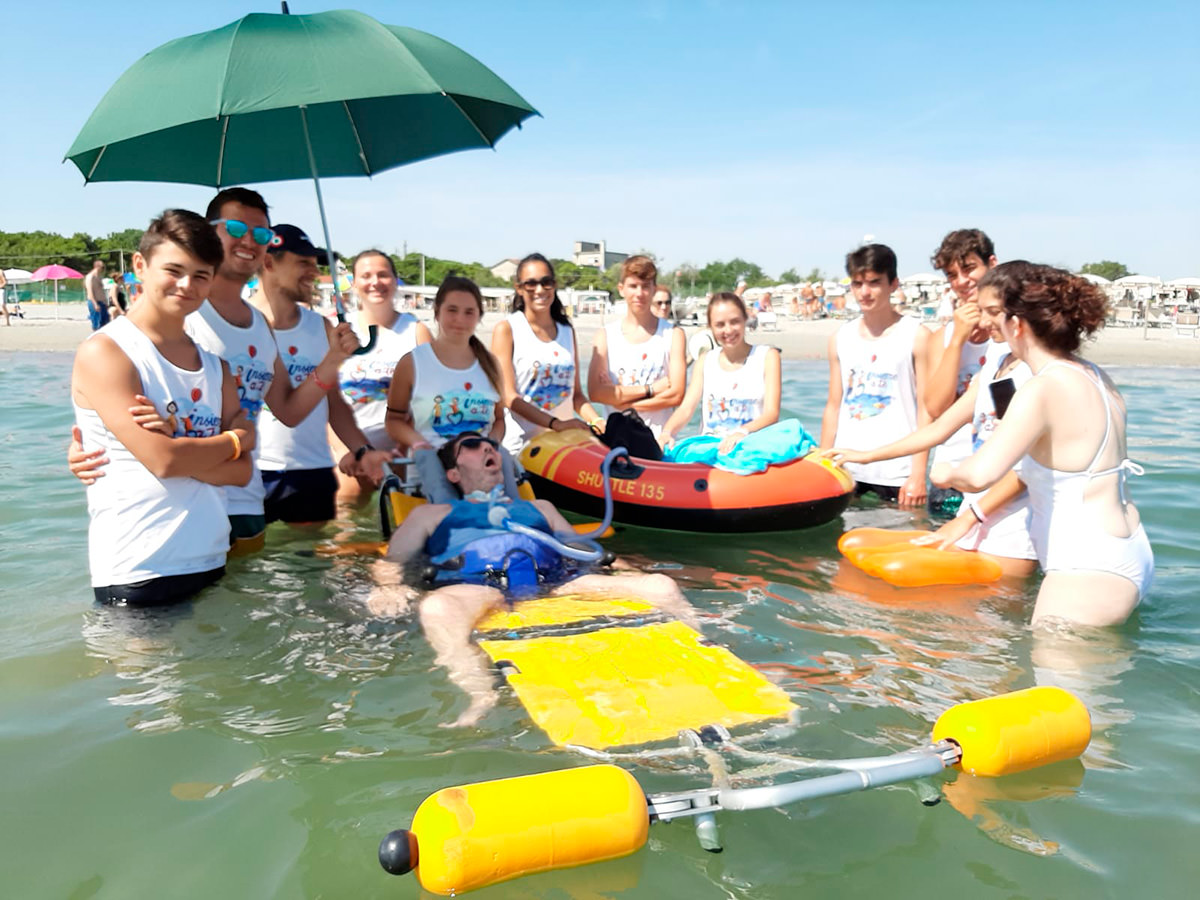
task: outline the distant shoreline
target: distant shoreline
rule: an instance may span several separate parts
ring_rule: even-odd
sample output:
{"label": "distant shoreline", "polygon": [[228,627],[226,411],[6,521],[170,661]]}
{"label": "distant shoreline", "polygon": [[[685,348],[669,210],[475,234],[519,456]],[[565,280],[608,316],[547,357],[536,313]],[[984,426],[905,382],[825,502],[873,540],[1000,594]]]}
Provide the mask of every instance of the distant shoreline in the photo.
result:
{"label": "distant shoreline", "polygon": [[[1109,327],[1101,331],[1096,341],[1085,345],[1083,353],[1089,359],[1101,365],[1132,366],[1200,366],[1200,338],[1175,336],[1170,326],[1146,329]],[[0,351],[43,351],[72,353],[91,332],[82,304],[61,304],[56,321],[54,305],[25,303],[26,319],[12,318],[10,327],[0,326]],[[829,336],[842,324],[840,320],[795,321],[788,319],[775,331],[756,331],[749,334],[751,342],[768,344],[781,348],[785,360],[824,359]],[[574,319],[581,352],[585,357],[594,334],[603,324],[603,316],[583,313]],[[484,319],[481,335],[487,344],[493,326],[502,316],[497,313],[488,313]],[[701,326],[685,324],[689,338]],[[421,319],[428,321],[431,317],[428,312],[421,312]]]}

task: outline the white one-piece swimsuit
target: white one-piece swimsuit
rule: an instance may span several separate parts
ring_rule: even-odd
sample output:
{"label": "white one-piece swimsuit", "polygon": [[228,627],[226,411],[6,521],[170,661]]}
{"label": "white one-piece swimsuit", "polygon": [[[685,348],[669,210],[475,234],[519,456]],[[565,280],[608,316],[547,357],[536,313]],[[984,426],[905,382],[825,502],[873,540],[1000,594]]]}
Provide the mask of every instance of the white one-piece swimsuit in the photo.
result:
{"label": "white one-piece swimsuit", "polygon": [[1084,471],[1070,472],[1053,469],[1038,462],[1027,453],[1021,463],[1021,477],[1028,490],[1032,514],[1030,532],[1043,571],[1095,571],[1116,574],[1128,579],[1137,587],[1139,600],[1144,599],[1153,578],[1154,558],[1148,538],[1141,524],[1127,537],[1114,536],[1105,531],[1085,505],[1084,495],[1089,482],[1094,478],[1117,474],[1121,499],[1125,503],[1125,481],[1128,474],[1145,474],[1141,467],[1126,457],[1112,469],[1096,470],[1096,466],[1108,443],[1112,429],[1110,399],[1102,379],[1092,366],[1091,374],[1065,361],[1053,361],[1042,368],[1041,373],[1054,366],[1063,366],[1079,371],[1094,384],[1102,398],[1106,417],[1105,434],[1093,459]]}

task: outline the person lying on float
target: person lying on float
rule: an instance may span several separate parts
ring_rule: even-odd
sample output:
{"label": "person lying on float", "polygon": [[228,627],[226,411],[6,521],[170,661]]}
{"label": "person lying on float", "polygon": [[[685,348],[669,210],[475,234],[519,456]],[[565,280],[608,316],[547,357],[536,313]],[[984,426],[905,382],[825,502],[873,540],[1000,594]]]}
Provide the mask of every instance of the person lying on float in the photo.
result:
{"label": "person lying on float", "polygon": [[[479,566],[472,572],[470,546],[478,541],[510,535],[515,553],[507,554],[496,540],[491,541],[496,569],[504,565],[506,556],[526,571],[512,570],[524,587],[527,594],[556,583],[550,594],[597,594],[639,597],[696,628],[697,616],[674,581],[663,574],[647,574],[629,570],[620,574],[580,574],[563,556],[521,534],[513,534],[500,520],[509,519],[550,536],[563,535],[575,540],[575,532],[550,501],[512,500],[505,494],[501,457],[495,440],[468,431],[451,439],[437,452],[447,479],[462,498],[452,503],[425,503],[408,514],[391,538],[385,559],[375,564],[376,587],[367,604],[375,616],[400,616],[419,600],[418,618],[439,664],[446,668],[451,681],[469,694],[470,706],[452,723],[456,726],[472,725],[496,703],[492,674],[486,657],[470,640],[473,629],[487,614],[513,599],[514,590],[504,591],[490,583],[489,573]],[[410,575],[410,565],[425,558],[437,562],[459,557],[467,561],[460,570],[440,572],[437,581],[448,575],[458,583],[445,584],[424,595],[412,583],[421,579]],[[536,561],[537,571],[529,578],[528,562]]]}

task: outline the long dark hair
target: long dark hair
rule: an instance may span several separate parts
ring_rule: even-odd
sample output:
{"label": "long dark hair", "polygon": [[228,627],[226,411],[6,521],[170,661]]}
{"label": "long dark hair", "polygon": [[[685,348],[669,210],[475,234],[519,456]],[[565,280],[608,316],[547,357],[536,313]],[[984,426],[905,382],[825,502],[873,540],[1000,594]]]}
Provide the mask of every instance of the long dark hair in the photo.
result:
{"label": "long dark hair", "polygon": [[[484,304],[480,289],[474,281],[465,277],[450,274],[443,281],[439,287],[434,299],[434,315],[436,319],[448,294],[454,292],[465,292],[472,295],[477,305],[481,320],[484,313]],[[478,337],[472,334],[469,344],[480,366],[498,394],[503,394],[498,364],[494,357]]]}
{"label": "long dark hair", "polygon": [[1072,355],[1078,350],[1085,335],[1090,337],[1104,326],[1108,311],[1108,300],[1100,288],[1086,279],[1054,267],[1015,260],[994,267],[979,281],[978,290],[993,289],[999,296],[1007,315],[1019,317],[1028,324],[1036,337],[1050,350]]}
{"label": "long dark hair", "polygon": [[[519,283],[522,270],[527,264],[537,262],[544,264],[548,268],[551,275],[557,281],[556,273],[552,264],[544,255],[535,252],[529,254],[519,261],[513,281]],[[559,297],[556,284],[554,297],[550,309],[550,314],[553,321],[567,326],[571,325],[570,320],[566,313],[565,308]],[[516,292],[513,304],[514,311],[524,312],[526,302],[519,292]]]}

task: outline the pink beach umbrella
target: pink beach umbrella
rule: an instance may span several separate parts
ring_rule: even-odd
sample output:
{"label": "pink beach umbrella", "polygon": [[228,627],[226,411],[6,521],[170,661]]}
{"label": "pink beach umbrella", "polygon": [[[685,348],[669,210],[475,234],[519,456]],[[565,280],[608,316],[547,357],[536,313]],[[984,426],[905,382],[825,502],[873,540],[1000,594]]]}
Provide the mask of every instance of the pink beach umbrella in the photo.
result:
{"label": "pink beach umbrella", "polygon": [[54,280],[55,289],[55,318],[57,319],[59,314],[58,281],[64,279],[83,279],[83,275],[72,268],[59,264],[52,264],[38,268],[33,274],[31,280],[36,281]]}

